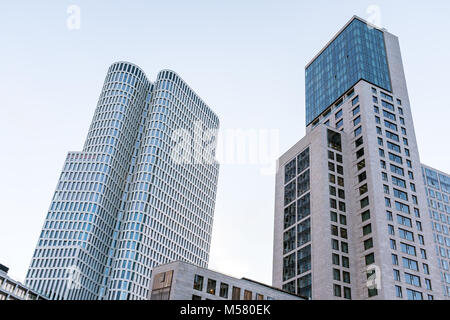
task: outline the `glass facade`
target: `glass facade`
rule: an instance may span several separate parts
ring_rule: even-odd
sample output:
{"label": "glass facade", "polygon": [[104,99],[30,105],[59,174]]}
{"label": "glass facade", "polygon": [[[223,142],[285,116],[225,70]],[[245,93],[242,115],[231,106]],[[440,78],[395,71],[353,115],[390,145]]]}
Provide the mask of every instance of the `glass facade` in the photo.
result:
{"label": "glass facade", "polygon": [[[285,205],[284,209],[283,258],[283,290],[288,292],[300,294],[305,297],[311,298],[311,285],[310,281],[299,281],[308,276],[310,279],[311,274],[304,275],[311,271],[311,230],[310,207],[310,151],[307,147],[285,166],[284,171],[285,182],[284,193],[284,197]],[[299,276],[305,276],[301,278],[297,278]],[[296,278],[298,280],[296,285]]]}
{"label": "glass facade", "polygon": [[[175,260],[183,260],[205,268],[208,264],[219,163],[212,159],[200,158],[197,147],[190,159],[181,162],[174,158],[174,151],[179,146],[173,138],[178,130],[184,129],[188,131],[218,129],[219,121],[216,115],[176,73],[166,70],[160,72],[153,84],[138,67],[126,62],[120,62],[112,65],[109,69],[83,150],[79,152],[70,152],[67,157],[26,278],[27,285],[53,299],[59,300],[136,299],[148,299],[149,287],[153,267]],[[192,141],[184,141],[193,146],[202,146],[202,135],[193,135]],[[215,148],[215,137],[211,137],[211,147]]]}
{"label": "glass facade", "polygon": [[318,117],[321,113],[361,79],[365,80],[386,90],[391,91],[391,85],[383,32],[373,28],[369,28],[367,24],[358,19],[354,19],[326,48],[306,69],[306,125],[310,124],[314,119]]}
{"label": "glass facade", "polygon": [[450,176],[423,166],[422,169],[426,190],[428,207],[431,226],[433,231],[434,244],[440,270],[442,291],[444,295],[448,298],[450,297],[450,199]]}

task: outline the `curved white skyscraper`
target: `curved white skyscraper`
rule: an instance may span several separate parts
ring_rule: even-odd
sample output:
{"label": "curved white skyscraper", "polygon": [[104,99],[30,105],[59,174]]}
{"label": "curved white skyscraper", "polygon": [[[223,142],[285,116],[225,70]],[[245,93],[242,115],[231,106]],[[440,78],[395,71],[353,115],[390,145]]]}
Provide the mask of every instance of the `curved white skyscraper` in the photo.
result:
{"label": "curved white skyscraper", "polygon": [[27,285],[53,299],[147,299],[152,267],[175,260],[187,261],[206,268],[208,261],[219,165],[214,159],[216,142],[215,133],[219,126],[218,117],[176,73],[166,70],[160,71],[155,82],[151,83],[140,68],[128,62],[116,62],[109,69],[82,153],[69,151],[26,278]]}

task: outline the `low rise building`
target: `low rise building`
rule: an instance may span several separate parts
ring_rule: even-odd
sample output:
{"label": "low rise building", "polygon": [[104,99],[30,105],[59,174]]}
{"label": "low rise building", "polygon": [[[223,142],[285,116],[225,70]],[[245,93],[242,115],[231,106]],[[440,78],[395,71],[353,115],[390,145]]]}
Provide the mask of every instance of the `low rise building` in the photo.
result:
{"label": "low rise building", "polygon": [[12,279],[8,275],[9,268],[1,264],[0,265],[0,300],[47,300],[45,297],[35,292],[19,282]]}
{"label": "low rise building", "polygon": [[186,262],[178,261],[159,266],[154,269],[151,284],[151,293],[149,297],[150,300],[304,300],[304,298],[252,280],[244,278],[240,279],[194,265]]}

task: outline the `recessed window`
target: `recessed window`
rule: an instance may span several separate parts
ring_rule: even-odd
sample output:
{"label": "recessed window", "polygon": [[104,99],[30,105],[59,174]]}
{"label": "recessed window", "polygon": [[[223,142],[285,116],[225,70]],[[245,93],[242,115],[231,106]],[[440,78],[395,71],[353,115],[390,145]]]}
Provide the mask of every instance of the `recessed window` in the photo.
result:
{"label": "recessed window", "polygon": [[204,290],[203,289],[203,280],[204,280],[203,276],[197,275],[195,275],[194,278],[194,282],[193,289],[200,291]]}
{"label": "recessed window", "polygon": [[226,298],[227,300],[228,296],[229,285],[225,283],[221,283],[220,286],[220,291],[219,293],[220,297],[225,298]]}
{"label": "recessed window", "polygon": [[216,280],[208,279],[207,286],[207,292],[212,295],[215,295],[216,291]]}

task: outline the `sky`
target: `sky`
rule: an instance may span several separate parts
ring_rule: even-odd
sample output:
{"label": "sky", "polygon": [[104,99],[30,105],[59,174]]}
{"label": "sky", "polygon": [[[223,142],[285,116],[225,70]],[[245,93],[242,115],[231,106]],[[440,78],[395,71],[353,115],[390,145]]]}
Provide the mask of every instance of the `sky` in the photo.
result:
{"label": "sky", "polygon": [[[377,10],[377,23],[399,37],[421,160],[425,164],[450,174],[450,152],[447,127],[450,117],[450,100],[446,95],[448,87],[450,40],[450,0],[412,1],[319,0],[311,1],[218,0],[163,1],[80,1],[0,1],[0,98],[0,262],[10,268],[9,275],[23,282],[67,152],[81,150],[92,118],[108,67],[115,61],[127,60],[141,67],[152,82],[161,69],[175,70],[219,116],[222,130],[275,130],[278,135],[278,156],[305,135],[304,67],[354,14],[366,19],[373,17],[373,7]],[[238,277],[244,277],[271,284],[274,202],[274,174],[269,172],[260,164],[235,164],[224,162],[220,168],[209,268]],[[80,24],[73,23],[74,12],[71,8],[79,9]]]}

